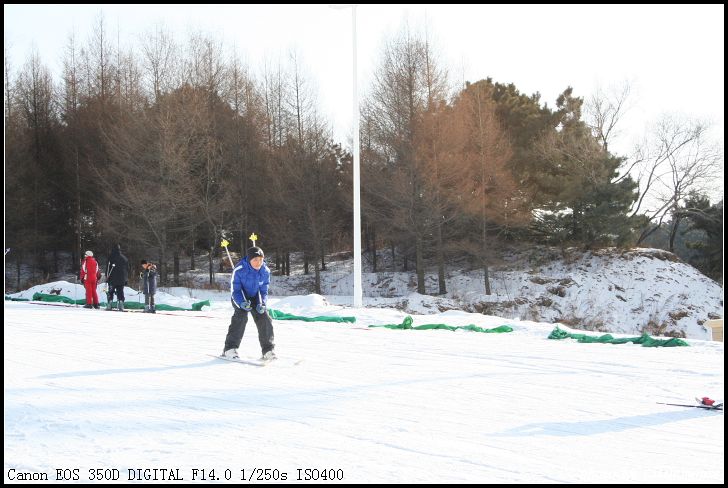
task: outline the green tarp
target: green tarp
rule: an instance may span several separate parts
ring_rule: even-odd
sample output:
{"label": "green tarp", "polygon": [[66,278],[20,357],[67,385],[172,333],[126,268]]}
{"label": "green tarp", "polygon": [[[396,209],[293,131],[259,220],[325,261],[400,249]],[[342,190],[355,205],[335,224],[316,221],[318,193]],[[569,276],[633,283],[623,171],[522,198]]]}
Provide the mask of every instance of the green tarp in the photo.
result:
{"label": "green tarp", "polygon": [[[34,293],[32,300],[34,301],[51,302],[56,302],[80,305],[85,305],[85,299],[76,300],[63,296],[38,293]],[[155,309],[162,311],[201,311],[203,306],[210,306],[209,300],[193,303],[191,309],[187,309],[179,307],[163,304],[156,304]],[[124,304],[125,309],[144,309],[144,303],[129,301],[125,301]],[[116,307],[117,302],[112,302],[112,307]],[[106,302],[102,302],[101,305],[106,306]]]}
{"label": "green tarp", "polygon": [[608,334],[600,336],[591,336],[584,334],[573,334],[562,330],[557,326],[550,334],[548,338],[557,340],[569,338],[575,339],[581,343],[599,343],[622,344],[630,342],[640,344],[644,347],[667,347],[690,346],[687,342],[679,338],[663,339],[655,339],[646,334],[639,337],[615,339],[612,335]]}
{"label": "green tarp", "polygon": [[511,332],[513,331],[512,327],[505,325],[490,329],[485,329],[474,325],[460,326],[451,326],[444,324],[427,324],[416,326],[412,326],[413,320],[411,316],[406,316],[402,324],[376,325],[369,325],[369,327],[382,327],[392,329],[406,330],[410,329],[419,330],[444,329],[452,331],[459,330],[463,330],[487,333],[500,333]]}
{"label": "green tarp", "polygon": [[309,322],[315,322],[320,321],[342,323],[346,322],[353,323],[356,321],[356,317],[321,316],[309,317],[299,316],[282,312],[274,309],[269,309],[269,314],[272,319],[281,320],[295,320]]}

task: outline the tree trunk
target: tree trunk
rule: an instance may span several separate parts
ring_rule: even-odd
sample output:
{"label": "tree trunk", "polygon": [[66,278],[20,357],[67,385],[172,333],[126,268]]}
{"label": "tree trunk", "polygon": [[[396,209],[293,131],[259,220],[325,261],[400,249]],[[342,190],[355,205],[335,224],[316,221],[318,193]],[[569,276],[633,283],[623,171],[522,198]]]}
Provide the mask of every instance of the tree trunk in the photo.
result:
{"label": "tree trunk", "polygon": [[318,264],[318,260],[314,258],[315,286],[315,293],[320,295],[321,293],[321,287],[320,270]]}
{"label": "tree trunk", "polygon": [[373,272],[377,273],[377,257],[376,250],[377,252],[376,241],[376,229],[374,224],[372,224],[371,229],[371,233],[372,243],[371,248],[372,254]]}
{"label": "tree trunk", "polygon": [[484,283],[485,287],[486,295],[491,295],[491,290],[489,280],[489,268],[487,262],[484,262],[483,266],[484,276]]}
{"label": "tree trunk", "polygon": [[179,276],[180,270],[180,260],[179,251],[177,248],[174,252],[173,257],[173,264],[174,282],[175,286],[180,286]]}
{"label": "tree trunk", "polygon": [[[74,259],[74,263],[78,263],[80,263],[80,256],[81,258],[83,252],[82,248],[82,232],[81,209],[80,171],[78,152],[78,148],[76,146],[75,155],[76,187],[75,191],[76,195],[75,208],[76,234],[75,253],[78,257],[78,260]],[[74,264],[74,272],[77,273],[80,269],[80,264],[76,268],[76,264]]]}
{"label": "tree trunk", "polygon": [[21,257],[22,251],[18,250],[15,252],[16,260],[16,290],[21,290]]}
{"label": "tree trunk", "polygon": [[442,222],[438,221],[437,228],[437,249],[438,271],[439,294],[443,295],[447,293],[446,288],[445,269],[444,258],[444,254],[442,234]]}
{"label": "tree trunk", "polygon": [[308,256],[306,252],[304,252],[304,275],[308,275],[309,273],[309,267]]}
{"label": "tree trunk", "polygon": [[483,266],[484,276],[485,295],[491,295],[491,289],[489,281],[489,271],[486,253],[487,248],[487,244],[486,223],[485,218],[483,215],[482,238],[481,258]]}
{"label": "tree trunk", "polygon": [[417,235],[416,242],[416,264],[417,286],[417,292],[421,294],[426,294],[425,287],[424,264],[423,247],[423,242],[421,237]]}
{"label": "tree trunk", "polygon": [[210,246],[209,251],[208,257],[209,271],[209,284],[212,285],[214,281],[213,257],[214,250],[214,246]]}
{"label": "tree trunk", "polygon": [[674,217],[669,236],[669,251],[674,254],[674,243],[681,219],[681,217]]}

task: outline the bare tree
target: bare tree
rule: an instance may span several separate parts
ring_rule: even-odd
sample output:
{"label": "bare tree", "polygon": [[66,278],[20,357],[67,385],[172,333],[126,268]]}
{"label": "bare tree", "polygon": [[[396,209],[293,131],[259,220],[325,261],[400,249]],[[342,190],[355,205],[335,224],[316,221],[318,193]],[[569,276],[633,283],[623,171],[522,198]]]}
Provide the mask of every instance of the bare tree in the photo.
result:
{"label": "bare tree", "polygon": [[71,159],[74,172],[74,184],[73,188],[75,245],[74,252],[74,263],[80,263],[82,248],[83,222],[81,209],[82,191],[81,183],[82,177],[79,137],[79,114],[81,90],[81,74],[80,59],[75,35],[72,31],[68,38],[63,62],[62,97],[62,112],[66,127],[70,131],[65,141],[69,158]]}
{"label": "bare tree", "polygon": [[178,60],[177,48],[171,34],[162,25],[157,25],[152,32],[147,33],[143,36],[141,49],[142,55],[142,68],[145,73],[144,79],[148,87],[147,92],[151,94],[151,98],[155,104],[161,95],[170,91],[174,85]]}
{"label": "bare tree", "polygon": [[184,80],[196,87],[202,87],[210,94],[222,95],[226,73],[226,66],[224,61],[221,41],[200,32],[192,32],[187,47],[188,52],[185,58],[184,71]]}
{"label": "bare tree", "polygon": [[4,95],[5,107],[4,114],[6,127],[11,117],[12,111],[14,91],[11,80],[11,65],[8,51],[9,45],[6,40],[4,50]]}
{"label": "bare tree", "polygon": [[634,216],[641,210],[653,225],[645,229],[637,240],[638,244],[660,227],[667,216],[672,216],[670,236],[670,251],[673,251],[674,239],[680,219],[679,207],[690,192],[709,193],[710,187],[719,179],[723,160],[723,148],[708,140],[708,123],[668,115],[663,117],[657,124],[647,140],[638,149],[638,155],[635,159],[641,162],[638,180],[640,184],[640,196],[632,211]]}
{"label": "bare tree", "polygon": [[290,126],[290,120],[292,116],[288,110],[285,103],[287,88],[289,84],[288,76],[280,60],[273,68],[266,60],[263,70],[262,90],[263,94],[265,110],[265,119],[267,123],[266,133],[267,137],[267,144],[269,148],[282,148],[284,139],[287,135],[287,131]]}
{"label": "bare tree", "polygon": [[387,162],[385,186],[373,188],[373,196],[393,207],[389,223],[402,232],[406,233],[409,241],[414,242],[418,292],[425,294],[424,265],[425,242],[431,229],[426,201],[426,190],[422,178],[421,163],[416,150],[418,142],[416,138],[423,113],[427,110],[431,85],[427,76],[436,72],[433,58],[428,55],[429,46],[405,26],[398,38],[392,40],[386,45],[379,68],[375,71],[370,100],[367,104],[368,115],[375,126],[374,133],[380,150],[391,155]]}
{"label": "bare tree", "polygon": [[261,119],[265,121],[264,131],[265,159],[264,169],[273,190],[269,193],[275,197],[267,200],[269,232],[275,244],[277,252],[284,257],[284,273],[289,274],[290,251],[296,247],[296,237],[291,227],[292,221],[288,214],[288,208],[283,200],[277,197],[284,195],[285,182],[281,176],[285,162],[284,145],[291,133],[293,125],[293,117],[285,100],[290,99],[290,76],[279,58],[274,66],[271,60],[266,59],[263,68],[261,88],[264,115]]}
{"label": "bare tree", "polygon": [[24,152],[27,158],[27,173],[29,184],[25,189],[30,199],[30,234],[35,266],[39,261],[44,275],[48,272],[44,264],[44,250],[52,241],[53,214],[47,210],[53,199],[54,188],[61,189],[64,181],[55,178],[59,166],[54,153],[53,127],[56,119],[53,84],[50,72],[46,66],[42,64],[38,52],[34,49],[19,74],[16,89],[21,126],[24,133]]}
{"label": "bare tree", "polygon": [[97,17],[93,27],[93,31],[88,43],[88,68],[92,75],[87,77],[90,88],[89,95],[96,96],[101,100],[102,106],[106,106],[110,99],[113,92],[113,81],[115,77],[115,67],[112,62],[114,54],[109,36],[106,27],[105,19],[102,12]]}
{"label": "bare tree", "polygon": [[118,71],[119,97],[120,110],[133,111],[141,111],[144,107],[146,103],[146,99],[143,93],[142,84],[142,70],[138,64],[133,52],[129,51],[120,54],[119,59]]}
{"label": "bare tree", "polygon": [[443,164],[443,152],[448,149],[449,141],[441,136],[448,131],[440,124],[442,117],[437,116],[446,108],[448,92],[448,72],[438,64],[434,54],[428,31],[426,31],[424,42],[424,83],[427,93],[427,102],[426,109],[422,122],[422,130],[418,131],[421,138],[417,145],[418,150],[428,164],[427,173],[432,176],[430,193],[432,197],[429,205],[433,211],[431,221],[435,228],[435,249],[438,272],[439,295],[447,292],[446,288],[443,227],[454,215],[446,211],[445,200],[442,195],[449,183],[457,173],[457,168]]}
{"label": "bare tree", "polygon": [[252,231],[261,233],[260,223],[265,221],[265,203],[261,203],[265,196],[260,185],[249,175],[261,175],[264,166],[261,136],[265,131],[265,122],[263,102],[247,67],[243,65],[237,56],[233,54],[225,83],[226,88],[224,98],[236,115],[234,119],[235,131],[230,142],[235,173],[244,176],[232,179],[232,193],[237,211],[233,216],[237,229],[238,239],[233,240],[235,247],[239,246],[240,253],[246,250],[247,237]]}
{"label": "bare tree", "polygon": [[451,141],[453,149],[453,157],[462,161],[460,191],[451,194],[464,214],[474,216],[480,231],[480,242],[474,253],[483,268],[484,287],[486,295],[491,295],[488,259],[491,246],[488,236],[488,227],[491,222],[502,226],[517,225],[527,219],[526,198],[520,194],[515,181],[507,166],[512,156],[510,143],[498,121],[495,106],[484,84],[476,83],[463,90],[455,102],[453,113],[448,124],[451,129]]}
{"label": "bare tree", "polygon": [[608,151],[608,145],[618,134],[617,126],[628,109],[628,103],[631,87],[629,83],[625,81],[620,87],[612,87],[606,91],[599,88],[587,101],[584,108],[587,123],[592,131],[593,135],[600,143],[605,151]]}
{"label": "bare tree", "polygon": [[290,54],[290,89],[285,100],[288,112],[292,115],[288,138],[283,149],[279,175],[283,188],[277,194],[292,220],[290,227],[303,245],[305,254],[305,264],[314,263],[314,287],[316,293],[321,293],[320,263],[324,263],[324,252],[327,242],[331,240],[334,228],[333,222],[337,213],[339,187],[337,175],[340,155],[330,140],[330,133],[317,111],[315,94],[309,78],[304,74],[301,60],[296,52]]}

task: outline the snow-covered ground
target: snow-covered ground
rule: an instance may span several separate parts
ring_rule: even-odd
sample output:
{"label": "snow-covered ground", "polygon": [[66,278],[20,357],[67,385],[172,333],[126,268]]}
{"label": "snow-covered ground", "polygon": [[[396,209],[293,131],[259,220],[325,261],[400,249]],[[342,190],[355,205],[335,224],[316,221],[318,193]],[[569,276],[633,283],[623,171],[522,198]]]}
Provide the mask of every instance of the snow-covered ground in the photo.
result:
{"label": "snow-covered ground", "polygon": [[[391,330],[367,325],[401,323],[406,311],[383,306],[351,309],[345,297],[272,296],[269,307],[293,314],[356,316],[356,324],[274,320],[277,353],[282,360],[264,368],[221,361],[208,355],[220,354],[231,314],[227,293],[176,288],[166,291],[182,303],[211,299],[212,306],[200,313],[150,314],[107,312],[80,308],[4,301],[4,481],[44,474],[53,482],[60,474],[84,482],[99,474],[124,482],[175,477],[199,482],[282,481],[322,481],[322,477],[354,483],[724,483],[724,413],[656,403],[692,403],[697,395],[723,400],[724,343],[687,339],[691,347],[649,348],[636,345],[581,344],[574,340],[547,340],[554,325],[455,311],[438,312],[436,299],[416,295],[408,298],[429,315],[413,315],[414,325],[442,323],[490,328],[508,324],[515,331],[502,334],[439,330]],[[240,348],[243,355],[256,358],[260,354],[255,327],[250,323]],[[293,367],[287,358],[304,359]],[[160,293],[160,302],[172,299]]]}

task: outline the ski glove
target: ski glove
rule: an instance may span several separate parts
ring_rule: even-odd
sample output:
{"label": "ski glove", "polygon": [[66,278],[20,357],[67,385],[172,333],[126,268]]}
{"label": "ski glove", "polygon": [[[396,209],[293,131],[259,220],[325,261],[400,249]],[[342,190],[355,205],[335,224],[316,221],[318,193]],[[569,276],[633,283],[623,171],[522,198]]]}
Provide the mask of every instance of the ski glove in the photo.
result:
{"label": "ski glove", "polygon": [[252,311],[252,308],[251,303],[248,299],[241,304],[241,307],[244,311],[248,312]]}
{"label": "ski glove", "polygon": [[256,308],[257,313],[261,315],[265,313],[266,312],[266,308],[265,304],[258,304]]}
{"label": "ski glove", "polygon": [[82,285],[85,283],[85,280],[82,278],[80,281]]}

